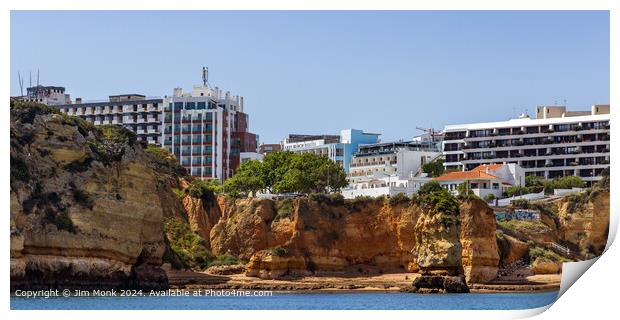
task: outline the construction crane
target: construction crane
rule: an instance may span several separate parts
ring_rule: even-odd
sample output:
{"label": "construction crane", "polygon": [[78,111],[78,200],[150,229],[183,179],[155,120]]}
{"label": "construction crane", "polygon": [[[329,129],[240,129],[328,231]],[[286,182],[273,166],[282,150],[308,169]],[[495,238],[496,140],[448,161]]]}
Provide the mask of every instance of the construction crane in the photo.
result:
{"label": "construction crane", "polygon": [[436,142],[434,140],[434,136],[437,131],[436,131],[432,128],[428,128],[416,127],[416,129],[424,132],[428,133],[430,137],[430,141],[432,142]]}

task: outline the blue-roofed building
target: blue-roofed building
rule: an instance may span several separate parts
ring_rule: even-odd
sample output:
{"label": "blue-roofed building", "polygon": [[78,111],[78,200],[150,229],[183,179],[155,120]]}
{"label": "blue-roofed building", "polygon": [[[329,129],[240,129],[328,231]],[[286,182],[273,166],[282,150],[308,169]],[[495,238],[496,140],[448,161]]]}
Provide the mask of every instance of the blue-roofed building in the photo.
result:
{"label": "blue-roofed building", "polygon": [[379,138],[380,134],[374,133],[367,133],[362,130],[352,129],[341,130],[340,135],[312,135],[292,134],[282,141],[282,150],[300,153],[312,153],[327,157],[341,165],[348,174],[349,168],[353,155],[358,149],[359,145],[372,144],[379,142]]}

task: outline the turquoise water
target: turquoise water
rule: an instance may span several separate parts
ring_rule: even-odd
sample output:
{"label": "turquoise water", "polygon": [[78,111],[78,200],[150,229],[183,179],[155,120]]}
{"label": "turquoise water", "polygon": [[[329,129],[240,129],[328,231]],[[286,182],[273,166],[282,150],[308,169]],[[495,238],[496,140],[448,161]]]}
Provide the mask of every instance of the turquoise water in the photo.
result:
{"label": "turquoise water", "polygon": [[406,293],[275,293],[269,297],[97,297],[43,298],[32,299],[12,297],[10,301],[11,309],[17,310],[22,309],[32,310],[49,309],[76,310],[97,310],[101,309],[128,310],[136,309],[141,310],[249,310],[265,309],[272,310],[304,310],[317,309],[340,310],[392,309],[403,310],[433,310],[441,309],[448,310],[465,309],[476,310],[493,309],[497,310],[516,309],[527,309],[541,307],[550,304],[556,299],[558,292],[532,293],[455,294],[439,294],[429,295]]}

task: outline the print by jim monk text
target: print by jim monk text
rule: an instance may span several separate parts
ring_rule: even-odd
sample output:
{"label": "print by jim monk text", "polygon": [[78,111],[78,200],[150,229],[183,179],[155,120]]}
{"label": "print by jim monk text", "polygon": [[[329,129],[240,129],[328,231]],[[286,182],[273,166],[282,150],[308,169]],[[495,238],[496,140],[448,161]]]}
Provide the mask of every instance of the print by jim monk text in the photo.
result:
{"label": "print by jim monk text", "polygon": [[46,290],[15,290],[12,295],[16,297],[38,299],[44,299],[58,297],[150,297],[269,297],[273,296],[273,292],[266,290],[225,290],[203,289],[194,289],[190,290],[182,289],[154,290],[125,290],[121,289],[99,290],[57,289],[50,289]]}

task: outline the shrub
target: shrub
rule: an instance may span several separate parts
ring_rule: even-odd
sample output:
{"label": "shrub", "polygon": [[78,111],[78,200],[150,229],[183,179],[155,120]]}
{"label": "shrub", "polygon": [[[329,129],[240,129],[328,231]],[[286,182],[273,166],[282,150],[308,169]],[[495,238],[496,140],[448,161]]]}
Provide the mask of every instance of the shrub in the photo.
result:
{"label": "shrub", "polygon": [[418,192],[418,194],[422,195],[423,194],[429,194],[435,191],[437,191],[444,190],[439,183],[440,182],[434,181],[429,181],[421,186]]}
{"label": "shrub", "polygon": [[53,224],[60,230],[65,230],[74,233],[76,232],[76,229],[71,219],[67,213],[63,211],[63,212],[58,213],[55,217],[53,221]]}
{"label": "shrub", "polygon": [[330,194],[322,193],[311,193],[309,196],[310,199],[319,203],[323,203],[331,205],[343,205],[344,203],[344,198],[341,194],[337,193]]}
{"label": "shrub", "polygon": [[11,154],[10,159],[10,180],[12,181],[17,180],[25,182],[29,181],[30,177],[29,170],[25,161],[20,158],[12,156]]}
{"label": "shrub", "polygon": [[439,159],[432,161],[423,165],[422,167],[422,171],[427,174],[431,177],[437,177],[443,174],[444,172],[444,163],[443,159]]}
{"label": "shrub", "polygon": [[487,202],[492,202],[496,198],[494,194],[490,193],[488,194],[484,197],[484,200]]}
{"label": "shrub", "polygon": [[192,232],[187,222],[179,218],[174,217],[172,218],[164,218],[164,231],[169,242],[170,248],[180,259],[185,265],[193,269],[203,269],[208,266],[213,257],[206,247],[206,241],[202,238]]}
{"label": "shrub", "polygon": [[208,259],[207,267],[215,266],[232,265],[239,264],[239,260],[231,255],[229,254],[226,254],[218,256]]}
{"label": "shrub", "polygon": [[529,257],[531,262],[533,262],[540,259],[542,260],[546,260],[556,262],[563,262],[568,260],[566,259],[554,252],[550,250],[541,247],[535,246],[536,247],[531,247],[528,252]]}
{"label": "shrub", "polygon": [[92,210],[94,205],[94,200],[91,198],[89,193],[83,190],[79,189],[76,188],[74,184],[71,184],[71,189],[73,196],[74,201],[81,206],[88,209]]}
{"label": "shrub", "polygon": [[276,256],[283,257],[281,256],[285,256],[288,254],[288,250],[285,248],[279,246],[274,248],[268,249],[268,250],[270,253]]}
{"label": "shrub", "polygon": [[144,150],[146,155],[151,159],[149,165],[158,172],[176,175],[179,176],[187,176],[187,170],[179,164],[175,156],[171,153],[165,149],[156,146],[149,143]]}
{"label": "shrub", "polygon": [[559,177],[552,180],[552,184],[554,189],[570,189],[574,187],[578,188],[582,188],[585,187],[585,182],[578,176],[566,176],[562,177]]}
{"label": "shrub", "polygon": [[276,220],[284,218],[288,218],[293,221],[294,212],[293,201],[292,199],[283,199],[285,200],[278,201],[275,203],[275,207],[277,214],[274,220]]}
{"label": "shrub", "polygon": [[177,198],[182,199],[185,197],[185,191],[177,188],[171,188],[172,192],[175,194]]}
{"label": "shrub", "polygon": [[60,114],[60,111],[46,105],[37,102],[19,101],[11,98],[10,103],[10,108],[12,112],[15,116],[16,120],[22,123],[32,123],[37,115]]}
{"label": "shrub", "polygon": [[430,206],[436,210],[449,215],[459,215],[459,208],[457,199],[447,190],[441,187],[439,183],[434,180],[423,185],[418,192],[418,202],[421,204]]}
{"label": "shrub", "polygon": [[395,206],[402,203],[407,203],[411,201],[411,200],[408,196],[403,193],[399,193],[389,198],[388,202],[390,206]]}

